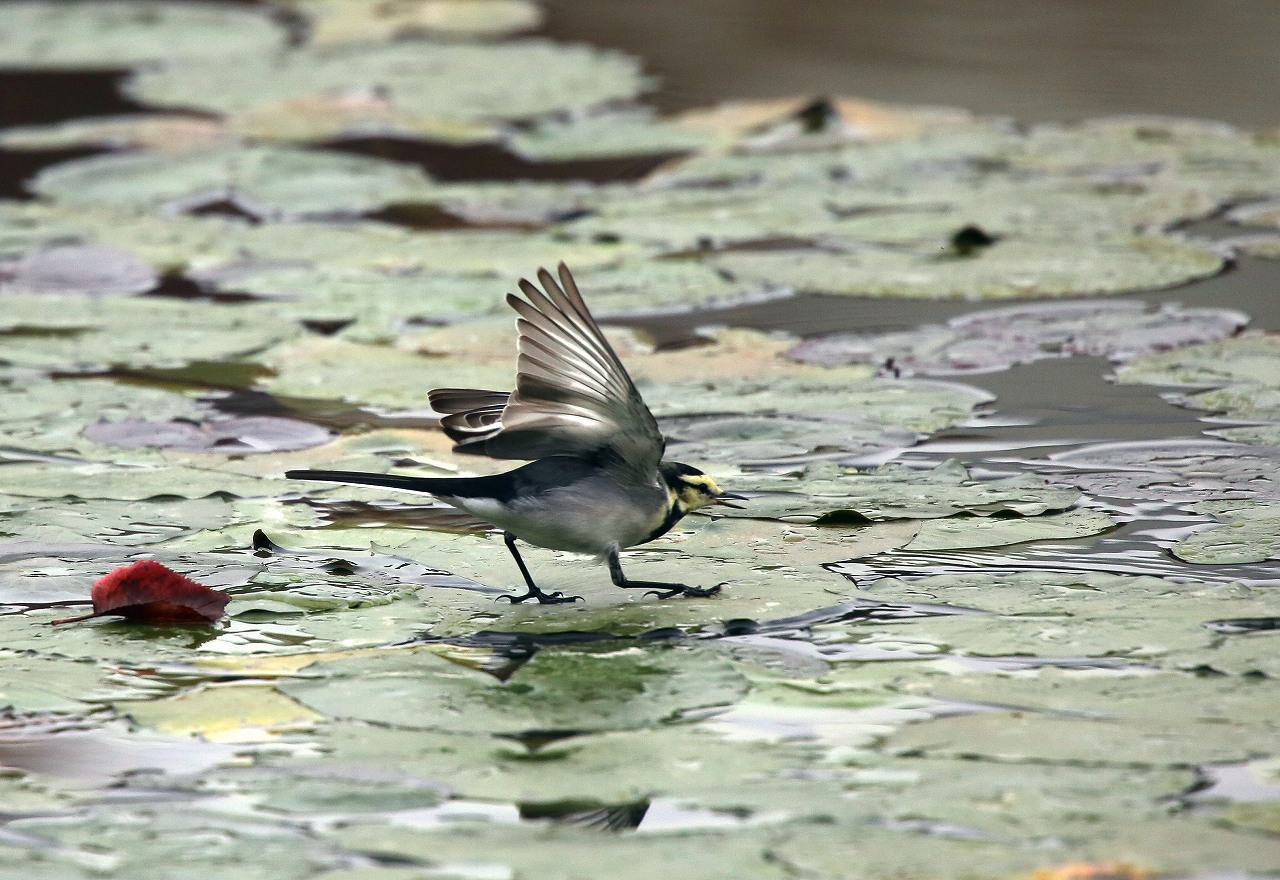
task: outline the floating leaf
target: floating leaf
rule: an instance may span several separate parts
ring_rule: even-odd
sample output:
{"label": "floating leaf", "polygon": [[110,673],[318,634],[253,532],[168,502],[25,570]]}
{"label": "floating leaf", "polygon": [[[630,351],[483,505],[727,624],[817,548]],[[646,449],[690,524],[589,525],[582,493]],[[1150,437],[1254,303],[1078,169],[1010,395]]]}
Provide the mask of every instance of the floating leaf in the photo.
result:
{"label": "floating leaf", "polygon": [[1221,525],[1197,533],[1175,544],[1171,549],[1174,554],[1185,561],[1200,564],[1237,564],[1258,562],[1280,557],[1280,503],[1273,501],[1206,501],[1197,505],[1201,511],[1214,515]]}
{"label": "floating leaf", "polygon": [[140,419],[96,422],[86,427],[85,436],[94,442],[126,448],[155,448],[218,452],[224,454],[262,453],[310,448],[326,442],[333,436],[328,430],[300,420],[270,416],[249,416],[245,417],[213,419],[202,423],[182,420],[155,422]]}
{"label": "floating leaf", "polygon": [[565,120],[545,120],[527,130],[517,131],[506,142],[516,154],[535,161],[562,161],[607,158],[647,156],[686,152],[702,148],[709,139],[692,129],[654,118],[652,113],[640,108],[590,115],[578,115]]}
{"label": "floating leaf", "polygon": [[826,466],[809,466],[802,478],[747,475],[734,479],[734,490],[770,493],[753,499],[739,511],[723,512],[727,516],[778,518],[793,522],[836,522],[849,519],[862,522],[879,519],[919,518],[930,519],[960,515],[989,516],[996,514],[1031,516],[1068,508],[1080,499],[1077,492],[1050,487],[1043,479],[1028,474],[988,481],[974,480],[962,465],[949,461],[929,471],[912,470],[899,465],[886,465],[867,473],[856,473]]}
{"label": "floating leaf", "polygon": [[[398,727],[484,733],[518,733],[536,731],[615,730],[656,726],[677,719],[682,712],[730,704],[745,691],[745,684],[729,664],[708,653],[686,648],[636,648],[613,651],[541,651],[504,683],[485,673],[464,670],[429,653],[417,652],[391,657],[337,661],[310,667],[323,677],[282,682],[280,687],[291,696],[328,715],[366,720]],[[371,698],[370,683],[376,683],[377,693]]]}
{"label": "floating leaf", "polygon": [[[403,117],[465,123],[528,118],[554,112],[586,109],[603,103],[635,97],[647,84],[633,58],[581,46],[562,46],[537,38],[487,45],[407,41],[369,46],[295,49],[279,55],[251,54],[205,60],[197,57],[137,73],[125,86],[130,95],[147,103],[194,108],[220,113],[289,113],[290,107],[313,99],[338,97],[373,103],[373,118],[385,117],[388,102],[396,110],[391,119]],[[348,127],[359,116],[347,118]]]}
{"label": "floating leaf", "polygon": [[204,3],[120,2],[107,2],[23,0],[7,6],[0,34],[0,65],[8,67],[126,69],[146,63],[169,59],[217,58],[234,52],[269,52],[283,45],[286,33],[259,11]]}
{"label": "floating leaf", "polygon": [[0,294],[13,292],[26,293],[86,294],[92,296],[101,296],[143,293],[155,287],[159,279],[152,268],[127,251],[114,247],[86,244],[77,245],[69,244],[33,251],[8,267],[0,270]]}
{"label": "floating leaf", "polygon": [[1167,440],[1090,444],[1050,455],[1048,461],[1064,469],[1052,475],[1053,483],[1078,487],[1092,495],[1182,503],[1198,501],[1251,498],[1280,499],[1280,487],[1273,478],[1280,451],[1269,447],[1224,442],[1219,440],[1174,438]]}
{"label": "floating leaf", "polygon": [[238,137],[220,121],[193,115],[155,114],[85,118],[41,125],[22,126],[0,130],[0,147],[9,150],[47,151],[81,147],[92,147],[111,150],[140,149],[169,154],[234,146]]}
{"label": "floating leaf", "polygon": [[840,252],[814,249],[727,253],[715,256],[712,263],[744,281],[793,287],[802,291],[904,297],[992,299],[1020,296],[1065,296],[1089,293],[1112,293],[1166,287],[1215,274],[1223,265],[1222,257],[1214,249],[1169,237],[1151,235],[1087,242],[1003,241],[973,257],[948,259],[887,248],[869,248]]}
{"label": "floating leaf", "polygon": [[318,46],[385,41],[431,35],[478,37],[500,36],[535,29],[542,20],[541,9],[530,0],[398,0],[394,3],[371,6],[361,0],[288,0],[288,5],[308,19],[310,43]]}
{"label": "floating leaf", "polygon": [[1243,313],[1221,309],[1187,309],[1175,304],[1164,304],[1153,312],[1140,301],[1081,301],[1048,303],[978,311],[952,319],[945,325],[926,325],[913,330],[884,334],[841,334],[805,340],[786,352],[788,357],[801,362],[828,365],[848,363],[883,364],[891,360],[895,369],[903,374],[950,375],[994,371],[1044,358],[1070,356],[1104,356],[1114,361],[1126,361],[1138,356],[1227,337],[1249,321]]}
{"label": "floating leaf", "polygon": [[277,738],[280,732],[309,726],[321,716],[283,695],[270,684],[232,682],[206,685],[171,698],[150,700],[116,700],[112,704],[116,711],[128,715],[140,725],[168,735],[198,735],[208,741],[235,742],[266,741]]}
{"label": "floating leaf", "polygon": [[168,213],[190,212],[218,205],[229,205],[254,218],[295,218],[310,215],[359,214],[390,203],[423,201],[432,184],[418,167],[383,160],[330,152],[271,147],[246,148],[192,152],[179,155],[114,154],[75,160],[43,170],[30,185],[35,192],[68,205],[91,204]]}
{"label": "floating leaf", "polygon": [[205,587],[152,560],[142,560],[125,567],[115,569],[95,582],[92,589],[93,613],[82,617],[53,621],[54,624],[68,623],[100,616],[119,616],[134,623],[153,624],[202,623],[214,622],[220,619],[230,598],[228,594]]}
{"label": "floating leaf", "polygon": [[1084,675],[1067,671],[1040,670],[1032,676],[939,676],[915,691],[951,699],[997,703],[1017,709],[936,719],[906,728],[892,735],[885,745],[892,752],[913,751],[929,755],[971,756],[1006,761],[1036,761],[1122,765],[1172,766],[1237,760],[1267,752],[1279,730],[1267,706],[1268,682],[1231,677],[1198,677],[1185,673],[1118,675]]}

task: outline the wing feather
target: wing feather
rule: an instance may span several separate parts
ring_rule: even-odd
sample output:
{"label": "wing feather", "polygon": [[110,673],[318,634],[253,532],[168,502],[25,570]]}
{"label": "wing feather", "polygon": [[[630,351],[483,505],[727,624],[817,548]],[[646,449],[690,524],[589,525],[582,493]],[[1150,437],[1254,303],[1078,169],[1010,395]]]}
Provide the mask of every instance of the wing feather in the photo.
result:
{"label": "wing feather", "polygon": [[464,389],[436,389],[428,395],[434,410],[443,413],[442,426],[459,452],[481,453],[495,458],[532,459],[553,455],[586,456],[606,454],[635,469],[637,476],[647,480],[661,458],[664,442],[656,423],[618,357],[590,313],[568,268],[561,262],[557,278],[543,268],[537,274],[540,287],[522,278],[518,284],[525,298],[508,293],[507,302],[517,312],[518,352],[516,391],[509,393]]}

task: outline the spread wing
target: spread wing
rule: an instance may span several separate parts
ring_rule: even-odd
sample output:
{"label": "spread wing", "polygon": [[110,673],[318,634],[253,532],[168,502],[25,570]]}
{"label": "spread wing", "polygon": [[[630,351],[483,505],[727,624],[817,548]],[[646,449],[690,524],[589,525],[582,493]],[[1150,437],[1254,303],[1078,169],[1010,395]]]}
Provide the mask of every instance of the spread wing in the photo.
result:
{"label": "spread wing", "polygon": [[537,273],[541,289],[523,278],[519,285],[527,300],[509,293],[507,301],[518,314],[518,358],[516,390],[510,394],[466,389],[437,389],[428,394],[434,410],[446,414],[441,424],[459,452],[474,452],[496,458],[529,460],[554,455],[588,456],[607,452],[643,473],[651,473],[661,459],[664,442],[653,417],[615,353],[588,310],[566,265],[558,266],[559,282],[544,268]]}

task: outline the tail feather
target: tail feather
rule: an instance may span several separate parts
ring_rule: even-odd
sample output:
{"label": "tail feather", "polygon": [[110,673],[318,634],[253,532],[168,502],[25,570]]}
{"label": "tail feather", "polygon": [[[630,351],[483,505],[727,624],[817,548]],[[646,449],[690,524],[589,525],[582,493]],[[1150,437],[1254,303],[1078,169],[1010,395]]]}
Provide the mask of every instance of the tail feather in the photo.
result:
{"label": "tail feather", "polygon": [[376,486],[423,493],[451,495],[450,488],[456,484],[458,478],[434,478],[414,477],[401,475],[343,471],[311,470],[291,470],[284,473],[287,479],[310,480]]}

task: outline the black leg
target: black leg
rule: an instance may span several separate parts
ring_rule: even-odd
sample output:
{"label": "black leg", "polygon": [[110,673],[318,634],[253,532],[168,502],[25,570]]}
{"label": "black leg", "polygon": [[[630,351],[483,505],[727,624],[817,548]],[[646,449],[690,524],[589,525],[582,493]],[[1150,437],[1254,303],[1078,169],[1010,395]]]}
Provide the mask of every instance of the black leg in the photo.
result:
{"label": "black leg", "polygon": [[533,580],[515,544],[516,536],[510,532],[504,532],[504,541],[515,560],[528,588],[528,592],[518,596],[504,596],[499,598],[507,599],[513,604],[518,604],[531,599],[535,600],[542,604],[559,604],[572,602],[583,598],[578,596],[566,596],[561,592],[545,593],[539,589]]}
{"label": "black leg", "polygon": [[608,558],[608,564],[612,581],[616,586],[626,589],[646,589],[656,594],[659,599],[665,599],[680,595],[698,598],[711,596],[721,591],[721,584],[708,588],[699,588],[677,583],[628,580],[622,570],[618,551],[615,549],[610,551]]}

